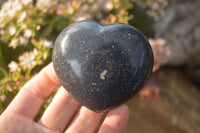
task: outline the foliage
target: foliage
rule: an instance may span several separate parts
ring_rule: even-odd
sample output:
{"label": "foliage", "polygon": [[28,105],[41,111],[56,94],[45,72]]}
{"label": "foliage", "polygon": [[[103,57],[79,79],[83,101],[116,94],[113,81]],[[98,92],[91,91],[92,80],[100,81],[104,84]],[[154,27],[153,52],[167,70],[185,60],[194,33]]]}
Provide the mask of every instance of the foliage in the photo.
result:
{"label": "foliage", "polygon": [[[134,20],[138,18],[136,14],[132,14],[134,13],[135,5],[142,7],[145,7],[146,10],[138,15],[144,15],[148,18],[152,20],[158,16],[158,14],[149,14],[149,12],[153,12],[155,7],[152,8],[148,2],[142,1],[138,4],[130,0],[69,0],[34,0],[36,1],[28,0],[7,0],[1,5],[0,16],[0,102],[0,112],[2,112],[23,85],[44,66],[51,61],[51,55],[52,51],[53,43],[60,31],[70,24],[74,22],[86,19],[90,19],[98,21],[104,24],[107,24],[117,22],[129,23],[134,24]],[[161,3],[161,0],[155,1]],[[161,9],[164,7],[158,7],[157,8]],[[139,22],[143,21],[138,19]],[[49,103],[49,100],[45,103]],[[45,108],[48,105],[44,105]],[[149,24],[144,24],[147,26]],[[166,2],[165,0],[162,1]]]}

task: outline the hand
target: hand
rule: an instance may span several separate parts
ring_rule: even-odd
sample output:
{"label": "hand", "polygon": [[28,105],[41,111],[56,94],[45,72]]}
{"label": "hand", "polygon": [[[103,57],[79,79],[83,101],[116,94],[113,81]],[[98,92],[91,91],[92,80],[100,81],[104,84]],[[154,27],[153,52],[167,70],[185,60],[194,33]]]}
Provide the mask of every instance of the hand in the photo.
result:
{"label": "hand", "polygon": [[[102,117],[103,113],[96,113],[82,106],[72,98],[72,97],[65,89],[61,87],[56,94],[53,100],[50,104],[45,111],[43,115],[37,123],[33,121],[45,99],[58,87],[61,86],[54,71],[52,63],[43,69],[40,73],[35,76],[28,82],[24,86],[17,95],[0,117],[0,132],[7,133],[53,133],[57,132],[76,133],[89,133],[94,132],[98,125]],[[122,133],[128,119],[129,111],[127,105],[123,105],[119,107],[109,111],[103,123],[100,128],[99,133]],[[67,129],[65,129],[67,125],[69,125]]]}

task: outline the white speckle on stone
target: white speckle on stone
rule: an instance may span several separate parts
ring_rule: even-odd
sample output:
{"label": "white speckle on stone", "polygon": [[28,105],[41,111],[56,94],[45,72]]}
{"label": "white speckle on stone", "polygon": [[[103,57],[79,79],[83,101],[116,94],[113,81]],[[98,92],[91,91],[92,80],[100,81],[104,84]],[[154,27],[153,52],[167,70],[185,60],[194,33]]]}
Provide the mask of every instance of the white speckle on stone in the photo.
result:
{"label": "white speckle on stone", "polygon": [[81,70],[81,66],[78,60],[76,59],[74,60],[67,60],[67,61],[71,66],[73,70],[78,77],[81,77],[82,73]]}
{"label": "white speckle on stone", "polygon": [[107,70],[104,70],[104,71],[100,73],[100,78],[103,80],[105,80],[105,75],[107,74]]}

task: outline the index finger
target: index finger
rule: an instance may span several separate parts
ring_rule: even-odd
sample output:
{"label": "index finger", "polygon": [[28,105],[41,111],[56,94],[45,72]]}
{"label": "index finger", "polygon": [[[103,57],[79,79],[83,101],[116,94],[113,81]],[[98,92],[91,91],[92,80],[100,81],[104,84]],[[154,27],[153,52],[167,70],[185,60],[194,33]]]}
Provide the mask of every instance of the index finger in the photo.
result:
{"label": "index finger", "polygon": [[16,114],[28,117],[32,119],[36,116],[41,106],[46,98],[59,86],[60,86],[60,83],[57,77],[53,68],[53,64],[51,63],[44,68],[35,76],[22,87],[22,88],[11,103],[9,105],[3,114],[9,113]]}

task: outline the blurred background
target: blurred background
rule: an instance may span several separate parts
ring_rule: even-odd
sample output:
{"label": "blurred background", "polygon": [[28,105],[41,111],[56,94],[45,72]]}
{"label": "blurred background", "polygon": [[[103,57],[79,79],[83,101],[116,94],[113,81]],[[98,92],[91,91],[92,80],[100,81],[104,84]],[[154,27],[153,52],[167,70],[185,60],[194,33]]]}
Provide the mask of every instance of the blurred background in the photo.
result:
{"label": "blurred background", "polygon": [[[51,58],[53,45],[55,40],[58,35],[64,28],[73,23],[82,20],[89,19],[97,21],[103,24],[108,24],[118,22],[127,23],[141,30],[147,37],[153,49],[155,61],[152,75],[149,81],[139,94],[130,100],[127,104],[130,110],[130,117],[124,132],[129,133],[200,133],[200,38],[200,0],[1,0],[0,3],[0,112],[1,114],[23,85],[52,60]],[[52,94],[45,102],[35,120],[36,122],[50,102],[54,94]]]}

